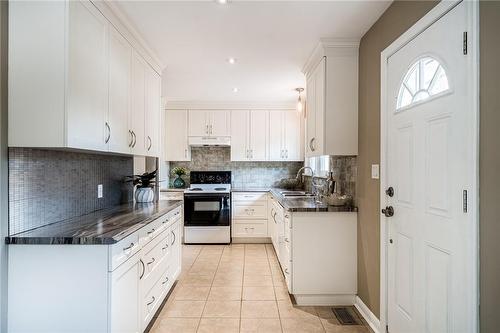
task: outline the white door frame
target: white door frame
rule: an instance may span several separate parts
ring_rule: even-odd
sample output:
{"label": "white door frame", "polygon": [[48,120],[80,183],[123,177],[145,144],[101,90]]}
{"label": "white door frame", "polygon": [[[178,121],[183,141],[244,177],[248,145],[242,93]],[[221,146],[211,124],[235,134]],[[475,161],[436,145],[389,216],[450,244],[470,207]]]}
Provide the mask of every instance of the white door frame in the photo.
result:
{"label": "white door frame", "polygon": [[[471,125],[473,129],[473,150],[474,160],[472,189],[476,192],[469,195],[468,208],[473,222],[470,226],[470,234],[472,238],[471,256],[473,261],[472,266],[474,270],[471,288],[476,296],[472,305],[475,310],[473,314],[472,333],[478,332],[479,318],[479,211],[478,207],[479,199],[479,1],[465,1],[466,8],[468,15],[467,29],[468,35],[468,72],[472,78],[468,83],[468,89],[471,93],[470,108],[474,115],[474,121]],[[385,190],[387,186],[387,121],[388,111],[386,93],[387,95],[387,66],[389,57],[395,53],[462,1],[453,0],[451,1],[442,1],[438,4],[397,39],[381,53],[381,118],[380,195],[380,210],[387,205]],[[380,281],[380,332],[385,332],[388,318],[388,252],[387,248],[389,231],[387,218],[380,214],[380,254],[381,258]]]}

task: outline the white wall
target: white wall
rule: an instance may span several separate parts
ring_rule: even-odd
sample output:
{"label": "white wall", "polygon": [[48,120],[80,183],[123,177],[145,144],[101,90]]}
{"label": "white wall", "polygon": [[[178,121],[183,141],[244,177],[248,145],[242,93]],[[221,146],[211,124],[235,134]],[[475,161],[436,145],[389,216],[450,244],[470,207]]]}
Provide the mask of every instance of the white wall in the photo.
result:
{"label": "white wall", "polygon": [[6,332],[7,328],[7,324],[6,320],[7,314],[7,250],[4,239],[8,232],[8,218],[7,209],[8,205],[7,172],[7,36],[8,2],[2,1],[0,4],[0,332]]}

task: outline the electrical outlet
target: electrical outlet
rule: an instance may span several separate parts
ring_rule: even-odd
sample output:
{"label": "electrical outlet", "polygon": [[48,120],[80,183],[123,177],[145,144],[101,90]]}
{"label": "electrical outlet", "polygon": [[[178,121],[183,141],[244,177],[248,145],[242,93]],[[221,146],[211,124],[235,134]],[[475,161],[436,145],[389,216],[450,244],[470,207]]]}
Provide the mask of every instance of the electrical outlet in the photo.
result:
{"label": "electrical outlet", "polygon": [[98,198],[102,198],[103,196],[103,186],[102,184],[98,184],[97,189],[97,194]]}
{"label": "electrical outlet", "polygon": [[371,169],[371,178],[374,179],[379,179],[380,175],[379,164],[372,164]]}

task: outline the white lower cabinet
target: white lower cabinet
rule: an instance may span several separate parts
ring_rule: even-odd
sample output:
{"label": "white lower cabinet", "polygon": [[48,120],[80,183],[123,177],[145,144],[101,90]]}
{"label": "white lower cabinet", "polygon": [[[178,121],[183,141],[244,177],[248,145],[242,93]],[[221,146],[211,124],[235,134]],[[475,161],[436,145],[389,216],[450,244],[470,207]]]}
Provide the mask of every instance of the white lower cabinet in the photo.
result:
{"label": "white lower cabinet", "polygon": [[267,192],[232,192],[232,237],[237,238],[264,238],[268,237],[268,209]]}
{"label": "white lower cabinet", "polygon": [[182,205],[145,226],[119,242],[111,245],[13,245],[9,247],[8,332],[16,333],[27,332],[66,333],[87,332],[130,333],[141,333],[145,331],[178,277],[181,269]]}
{"label": "white lower cabinet", "polygon": [[298,305],[353,305],[357,291],[357,213],[353,212],[290,212],[284,209],[271,193],[269,199],[269,228],[269,233],[283,273],[289,293],[293,295]]}

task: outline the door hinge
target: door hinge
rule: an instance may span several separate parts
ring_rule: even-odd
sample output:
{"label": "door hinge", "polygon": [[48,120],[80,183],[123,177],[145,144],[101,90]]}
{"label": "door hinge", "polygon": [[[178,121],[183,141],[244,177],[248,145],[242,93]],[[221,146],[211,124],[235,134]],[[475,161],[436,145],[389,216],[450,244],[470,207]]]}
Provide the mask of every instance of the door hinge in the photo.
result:
{"label": "door hinge", "polygon": [[468,51],[467,34],[466,30],[464,33],[463,31],[463,54],[466,55],[467,55]]}
{"label": "door hinge", "polygon": [[468,212],[468,194],[467,190],[463,190],[463,212],[466,213]]}

